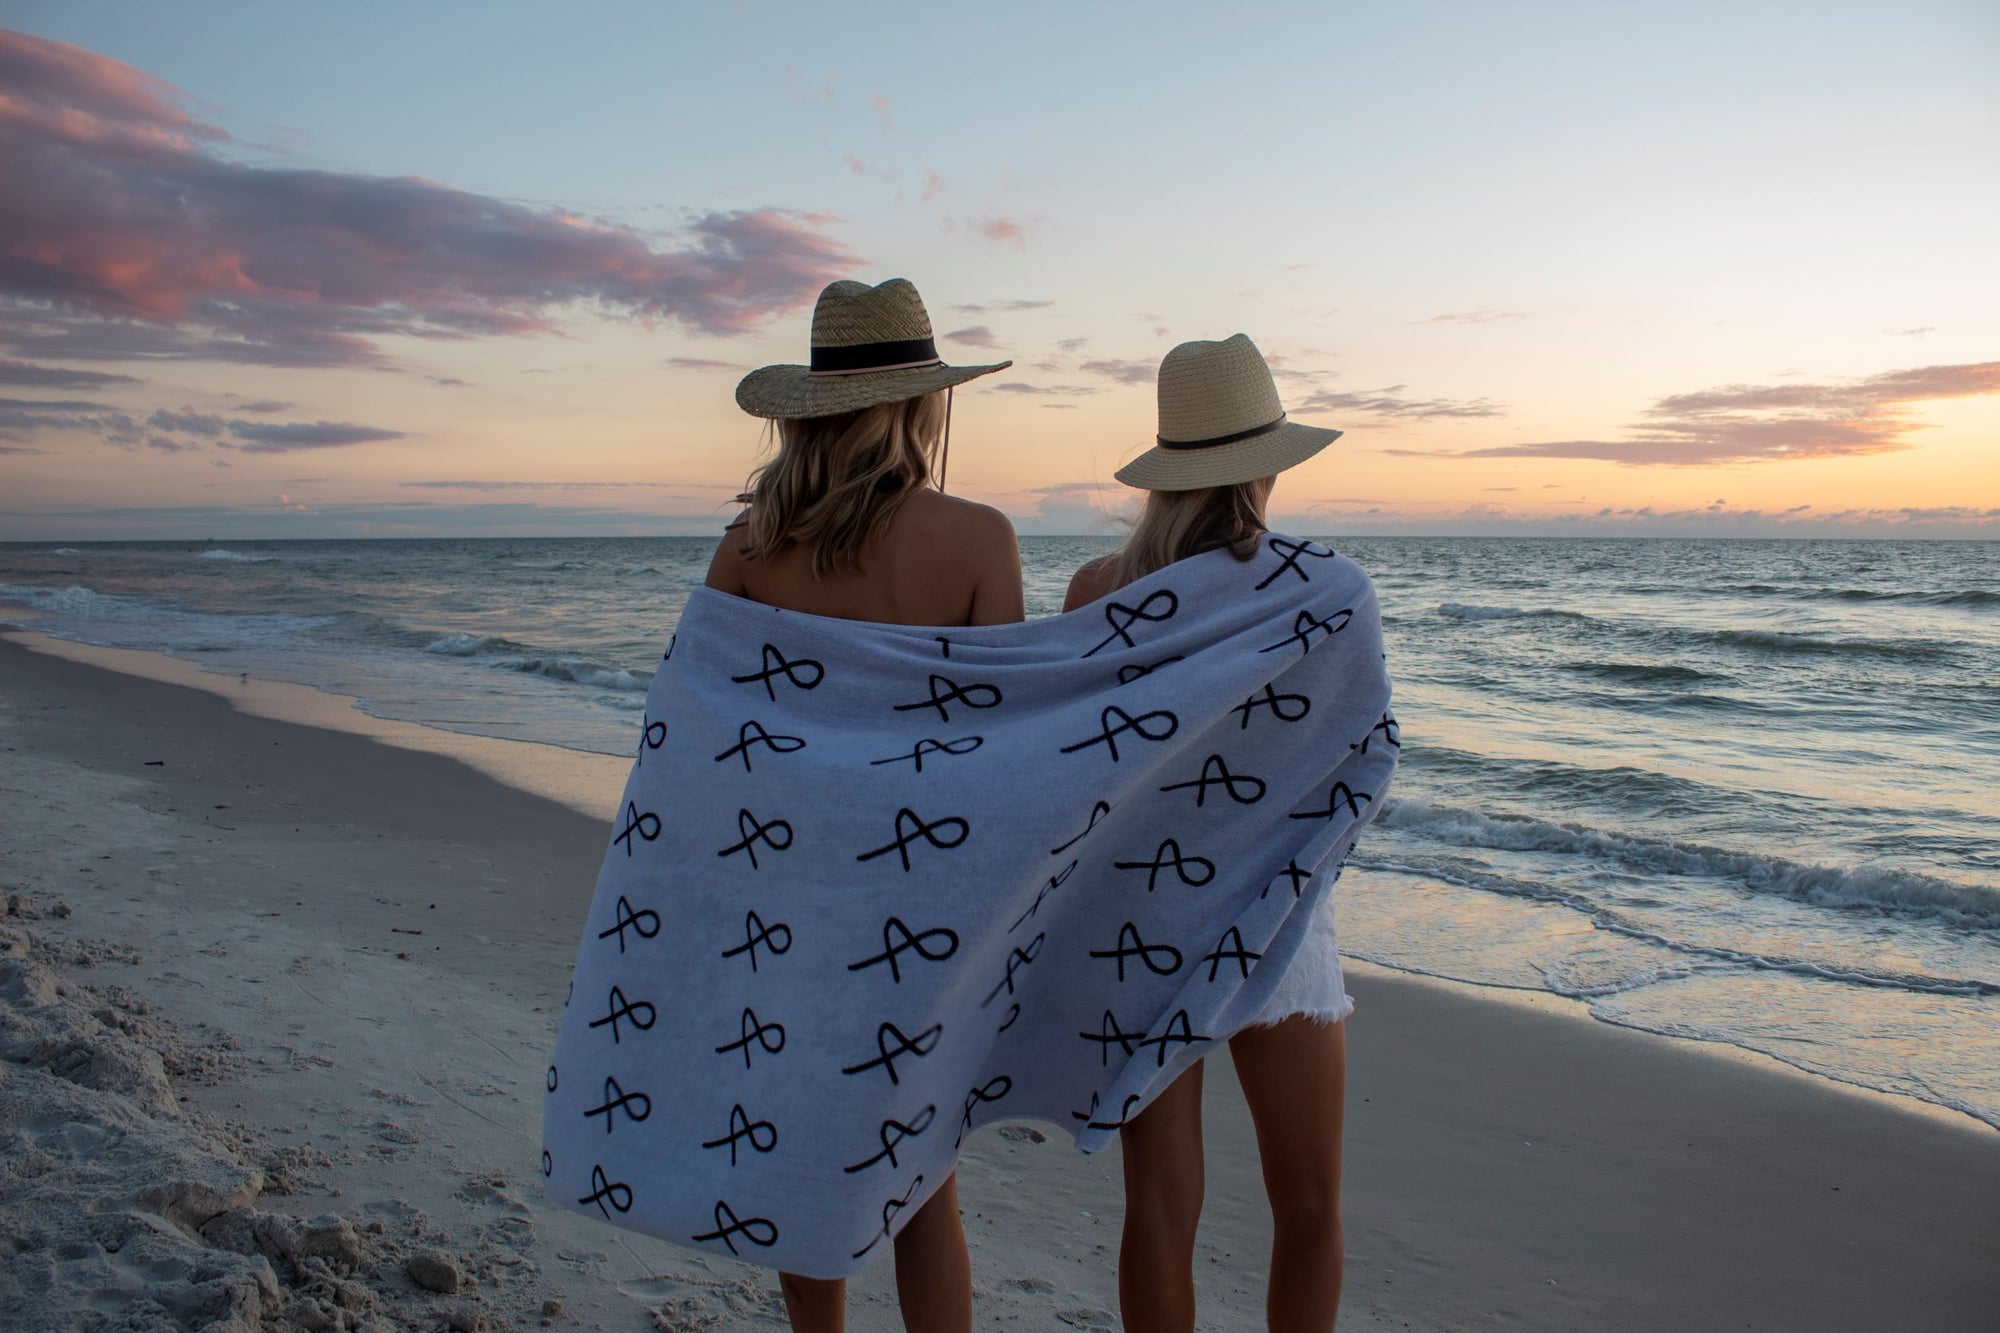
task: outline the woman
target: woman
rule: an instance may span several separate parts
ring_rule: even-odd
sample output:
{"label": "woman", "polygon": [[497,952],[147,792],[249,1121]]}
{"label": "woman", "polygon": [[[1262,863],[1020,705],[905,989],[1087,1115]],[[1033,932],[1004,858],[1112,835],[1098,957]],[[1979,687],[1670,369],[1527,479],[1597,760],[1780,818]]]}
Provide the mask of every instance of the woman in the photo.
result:
{"label": "woman", "polygon": [[[740,407],[775,423],[778,450],[754,475],[743,501],[748,505],[718,545],[706,581],[710,588],[779,608],[842,619],[933,626],[999,625],[1023,619],[1022,578],[1015,535],[1007,518],[993,509],[941,493],[951,387],[1011,364],[951,368],[938,359],[927,314],[914,286],[896,278],[875,287],[843,280],[825,288],[814,311],[811,366],[769,366],[747,375],[736,391]],[[916,1333],[964,1333],[972,1326],[969,1264],[953,1180],[947,1180],[894,1239],[896,1273],[905,1326]],[[844,1282],[780,1275],[794,1330],[835,1333],[844,1326]]]}
{"label": "woman", "polygon": [[[1267,365],[1252,342],[1240,333],[1222,342],[1185,342],[1168,353],[1159,369],[1159,444],[1115,474],[1120,480],[1149,492],[1137,525],[1117,550],[1080,568],[1071,582],[1064,610],[1083,606],[1176,561],[1222,547],[1246,561],[1257,551],[1277,473],[1316,454],[1341,433],[1287,421]],[[1353,1006],[1344,992],[1328,898],[1268,1007],[1229,1044],[1254,1125],[1275,1228],[1266,1313],[1272,1330],[1331,1330],[1334,1325],[1343,1274],[1339,1197],[1345,1061],[1344,1020]],[[1118,1271],[1124,1327],[1133,1333],[1194,1328],[1193,1246],[1203,1200],[1202,1065],[1198,1062],[1120,1130],[1127,1204]]]}

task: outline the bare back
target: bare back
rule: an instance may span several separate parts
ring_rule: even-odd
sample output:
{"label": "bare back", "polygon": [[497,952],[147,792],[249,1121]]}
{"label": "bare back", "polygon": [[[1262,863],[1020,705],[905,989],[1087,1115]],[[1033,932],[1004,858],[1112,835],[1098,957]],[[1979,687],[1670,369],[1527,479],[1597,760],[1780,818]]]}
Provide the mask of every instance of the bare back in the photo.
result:
{"label": "bare back", "polygon": [[885,534],[863,553],[861,573],[838,571],[818,579],[812,574],[810,550],[795,545],[771,557],[754,561],[743,557],[741,528],[732,525],[719,544],[706,579],[708,587],[784,609],[843,619],[895,624],[954,626],[1013,623],[1025,618],[1018,544],[1009,520],[995,509],[925,489],[911,496],[896,512]]}

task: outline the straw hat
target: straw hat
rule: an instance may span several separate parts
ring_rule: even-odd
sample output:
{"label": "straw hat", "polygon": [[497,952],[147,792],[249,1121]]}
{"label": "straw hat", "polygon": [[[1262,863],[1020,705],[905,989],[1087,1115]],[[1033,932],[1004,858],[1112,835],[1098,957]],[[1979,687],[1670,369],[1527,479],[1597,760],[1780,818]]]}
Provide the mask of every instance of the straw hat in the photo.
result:
{"label": "straw hat", "polygon": [[1118,480],[1134,487],[1167,491],[1188,490],[1253,481],[1301,463],[1339,437],[1343,432],[1288,421],[1269,368],[1253,341],[1241,332],[1223,341],[1188,341],[1173,348],[1161,362],[1157,383],[1159,424],[1157,445],[1116,472]]}
{"label": "straw hat", "polygon": [[872,287],[858,281],[840,280],[828,285],[819,296],[812,319],[810,365],[782,364],[763,367],[747,375],[737,386],[736,399],[741,409],[760,418],[795,419],[839,414],[925,395],[1011,366],[1011,360],[992,365],[956,367],[946,365],[938,355],[929,318],[916,288],[905,279],[894,278]]}

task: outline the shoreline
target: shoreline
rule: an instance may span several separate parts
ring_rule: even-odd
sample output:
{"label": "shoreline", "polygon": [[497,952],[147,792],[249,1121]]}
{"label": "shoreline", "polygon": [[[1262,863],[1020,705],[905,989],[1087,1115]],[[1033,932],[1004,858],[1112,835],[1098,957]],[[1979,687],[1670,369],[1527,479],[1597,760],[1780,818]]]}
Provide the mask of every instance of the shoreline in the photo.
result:
{"label": "shoreline", "polygon": [[[530,1161],[542,1066],[603,839],[602,819],[512,788],[446,750],[272,719],[238,705],[231,678],[210,674],[200,690],[0,644],[7,887],[73,912],[32,923],[56,947],[106,960],[62,973],[93,984],[109,975],[180,1026],[232,1034],[240,1046],[204,1081],[175,1082],[193,1111],[236,1122],[271,1146],[325,1154],[320,1183],[255,1206],[308,1218],[331,1211],[421,1231],[464,1256],[488,1316],[533,1323],[538,1299],[564,1303],[554,1325],[637,1329],[770,1324],[772,1281],[763,1275],[575,1218],[542,1202]],[[2000,1140],[1974,1120],[1800,1073],[1767,1058],[1606,1025],[1557,995],[1480,988],[1356,966],[1348,1122],[1349,1277],[1343,1327],[1601,1329],[1606,1327],[1985,1328],[1998,1307]],[[1115,1150],[1085,1159],[1041,1131],[1013,1125],[970,1142],[962,1180],[982,1322],[1112,1328],[1119,1201]],[[1225,1060],[1209,1063],[1209,1198],[1199,1249],[1204,1329],[1258,1326],[1268,1232],[1252,1137]],[[894,1327],[889,1267],[879,1264],[854,1285],[854,1328]],[[366,1278],[380,1309],[444,1309],[396,1270]]]}
{"label": "shoreline", "polygon": [[[398,748],[450,758],[512,789],[552,801],[588,817],[610,821],[630,765],[629,758],[452,730],[412,721],[380,718],[363,710],[359,698],[301,683],[234,676],[164,652],[86,644],[7,624],[0,618],[0,641],[88,666],[215,695],[249,716],[363,737]],[[1967,1111],[1808,1070],[1765,1052],[1699,1036],[1661,1032],[1596,1016],[1588,999],[1520,986],[1472,981],[1343,955],[1343,968],[1351,975],[1367,975],[1371,970],[1493,1002],[1523,1004],[1538,1012],[1677,1042],[1693,1042],[1720,1059],[1739,1061],[1950,1124],[1965,1124],[2000,1135],[2000,1129]],[[1345,880],[1365,879],[1366,872],[1350,866]]]}

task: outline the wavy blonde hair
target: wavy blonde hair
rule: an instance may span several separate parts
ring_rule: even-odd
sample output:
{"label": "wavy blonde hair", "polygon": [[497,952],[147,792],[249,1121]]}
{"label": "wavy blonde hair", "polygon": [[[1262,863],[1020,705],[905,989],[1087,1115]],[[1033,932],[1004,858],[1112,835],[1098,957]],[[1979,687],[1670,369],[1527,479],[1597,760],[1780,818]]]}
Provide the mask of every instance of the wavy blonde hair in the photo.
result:
{"label": "wavy blonde hair", "polygon": [[1150,490],[1143,510],[1124,542],[1108,557],[1114,587],[1121,587],[1180,560],[1212,549],[1225,548],[1240,562],[1254,557],[1260,536],[1266,531],[1265,509],[1277,479],[1273,476],[1242,483],[1183,491]]}
{"label": "wavy blonde hair", "polygon": [[799,543],[810,547],[812,574],[819,579],[837,571],[860,573],[862,552],[884,533],[896,512],[916,490],[930,482],[948,411],[944,391],[842,414],[773,422],[778,447],[772,457],[753,472],[739,501],[749,507],[738,523],[744,530],[743,555],[750,560],[769,558]]}

